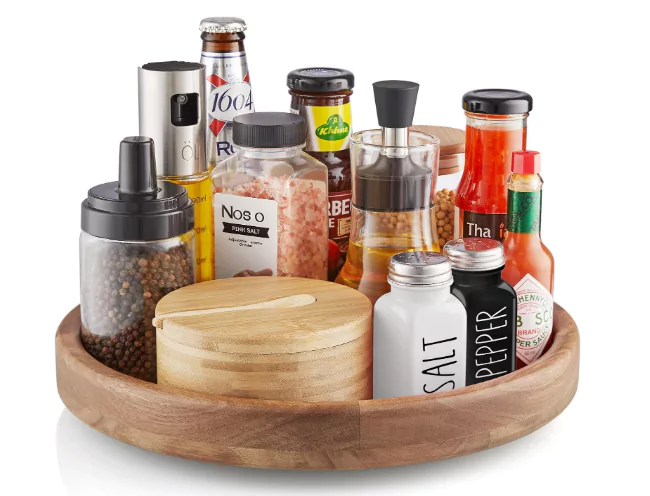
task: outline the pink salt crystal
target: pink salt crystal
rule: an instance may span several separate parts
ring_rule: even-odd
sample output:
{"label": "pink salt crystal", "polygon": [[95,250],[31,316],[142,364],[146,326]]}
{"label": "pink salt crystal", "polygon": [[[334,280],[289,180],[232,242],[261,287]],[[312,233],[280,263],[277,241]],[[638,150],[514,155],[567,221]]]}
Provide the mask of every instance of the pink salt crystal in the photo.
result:
{"label": "pink salt crystal", "polygon": [[300,277],[325,280],[327,275],[327,196],[324,182],[280,176],[278,177],[259,177],[250,182],[239,185],[227,192],[242,196],[275,200],[278,204],[278,275]]}

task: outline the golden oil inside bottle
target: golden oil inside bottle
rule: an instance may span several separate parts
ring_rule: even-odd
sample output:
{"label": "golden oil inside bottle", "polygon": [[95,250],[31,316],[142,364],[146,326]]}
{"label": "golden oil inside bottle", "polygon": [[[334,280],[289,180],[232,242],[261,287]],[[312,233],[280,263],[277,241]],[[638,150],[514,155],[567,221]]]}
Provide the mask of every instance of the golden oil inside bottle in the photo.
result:
{"label": "golden oil inside bottle", "polygon": [[184,186],[194,203],[195,219],[195,225],[194,229],[196,242],[195,249],[196,283],[214,279],[214,250],[212,196],[212,187],[208,171],[190,176],[180,177],[169,176],[160,178]]}
{"label": "golden oil inside bottle", "polygon": [[335,282],[357,289],[367,296],[374,304],[379,297],[391,290],[387,281],[388,271],[388,262],[390,257],[398,253],[410,251],[441,251],[434,233],[432,238],[430,225],[431,219],[431,209],[406,212],[369,212],[352,207],[352,229],[346,261]]}

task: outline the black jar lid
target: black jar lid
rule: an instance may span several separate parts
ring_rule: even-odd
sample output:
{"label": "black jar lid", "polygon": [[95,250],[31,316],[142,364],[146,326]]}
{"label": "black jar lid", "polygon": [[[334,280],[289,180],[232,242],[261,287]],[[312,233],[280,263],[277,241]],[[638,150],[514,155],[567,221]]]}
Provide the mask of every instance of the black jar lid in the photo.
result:
{"label": "black jar lid", "polygon": [[287,86],[291,89],[298,91],[320,93],[347,91],[353,89],[354,85],[354,76],[352,72],[344,69],[322,67],[301,68],[290,72],[287,77]]}
{"label": "black jar lid", "polygon": [[152,138],[138,136],[125,138],[120,145],[119,170],[119,181],[102,184],[94,187],[89,190],[87,199],[82,202],[81,217],[81,229],[88,234],[102,238],[121,241],[155,241],[176,237],[186,233],[194,228],[194,212],[193,203],[183,186],[163,181],[158,186],[156,178],[154,143]]}
{"label": "black jar lid", "polygon": [[304,144],[306,139],[306,123],[304,117],[296,114],[281,112],[256,112],[236,116],[233,121],[233,141],[236,146],[257,148],[279,148],[297,146]]}
{"label": "black jar lid", "polygon": [[531,111],[533,107],[533,101],[532,96],[525,92],[516,90],[502,89],[483,89],[466,92],[463,96],[463,109],[468,112],[484,114],[499,115],[523,114]]}

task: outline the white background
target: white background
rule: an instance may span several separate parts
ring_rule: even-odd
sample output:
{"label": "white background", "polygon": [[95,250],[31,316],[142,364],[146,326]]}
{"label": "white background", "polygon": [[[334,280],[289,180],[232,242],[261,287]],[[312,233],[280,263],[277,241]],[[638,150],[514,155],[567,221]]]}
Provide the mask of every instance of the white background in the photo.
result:
{"label": "white background", "polygon": [[[2,374],[0,494],[140,495],[267,494],[647,494],[647,428],[648,284],[648,175],[649,30],[639,2],[452,2],[381,2],[357,1],[248,2],[231,0],[132,2],[3,2],[0,18],[1,83],[0,102],[2,193],[2,337]],[[556,258],[556,299],[572,313],[582,334],[581,382],[574,402],[550,425],[523,439],[483,453],[421,466],[348,473],[290,473],[215,466],[153,454],[114,441],[86,427],[65,410],[55,391],[54,333],[61,318],[78,303],[78,241],[80,204],[90,186],[116,179],[119,141],[137,133],[137,67],[146,62],[177,59],[198,61],[201,47],[198,25],[203,16],[244,16],[249,26],[246,43],[257,110],[289,110],[285,76],[292,69],[313,64],[350,68],[357,77],[352,109],[355,130],[376,126],[371,82],[382,79],[410,79],[421,83],[416,123],[464,127],[461,97],[466,90],[488,87],[517,88],[534,95],[527,148],[541,151],[545,185],[543,235]]]}

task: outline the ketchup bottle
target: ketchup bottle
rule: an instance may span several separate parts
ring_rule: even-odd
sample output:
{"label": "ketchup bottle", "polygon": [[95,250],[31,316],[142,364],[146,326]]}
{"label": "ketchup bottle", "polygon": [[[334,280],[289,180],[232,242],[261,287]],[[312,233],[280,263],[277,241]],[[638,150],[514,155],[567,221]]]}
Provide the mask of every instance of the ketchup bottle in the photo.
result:
{"label": "ketchup bottle", "polygon": [[528,113],[532,108],[532,97],[527,93],[515,90],[493,89],[469,91],[463,97],[463,106],[467,118],[465,167],[456,194],[456,210],[454,232],[454,238],[481,237],[502,241],[504,237],[507,209],[507,187],[506,183],[510,170],[510,159],[512,152],[526,149],[526,126]]}

